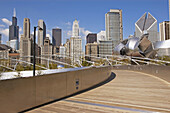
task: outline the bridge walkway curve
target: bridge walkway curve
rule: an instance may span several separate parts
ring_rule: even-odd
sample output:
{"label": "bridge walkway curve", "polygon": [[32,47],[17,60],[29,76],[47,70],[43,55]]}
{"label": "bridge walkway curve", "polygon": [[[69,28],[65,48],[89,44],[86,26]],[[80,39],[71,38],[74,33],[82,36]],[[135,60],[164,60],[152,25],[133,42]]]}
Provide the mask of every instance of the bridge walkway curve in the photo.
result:
{"label": "bridge walkway curve", "polygon": [[166,112],[166,113],[170,112],[170,84],[169,84],[165,81],[160,80],[160,79],[148,74],[130,71],[120,70],[113,70],[113,71],[116,75],[115,79],[101,86],[96,88],[80,94],[69,98],[46,105],[30,111],[27,112],[30,113],[82,113],[129,113],[148,112],[146,113],[153,112]]}

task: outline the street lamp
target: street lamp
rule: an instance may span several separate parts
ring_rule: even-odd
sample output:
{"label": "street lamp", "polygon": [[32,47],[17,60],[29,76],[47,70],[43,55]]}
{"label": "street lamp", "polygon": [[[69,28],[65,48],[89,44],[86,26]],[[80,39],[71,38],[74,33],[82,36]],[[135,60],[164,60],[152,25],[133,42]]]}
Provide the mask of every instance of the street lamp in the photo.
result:
{"label": "street lamp", "polygon": [[36,47],[35,49],[36,43],[36,28],[38,28],[41,32],[43,30],[40,26],[36,26],[35,28],[34,26],[34,40],[33,53],[33,76],[35,76],[35,59]]}

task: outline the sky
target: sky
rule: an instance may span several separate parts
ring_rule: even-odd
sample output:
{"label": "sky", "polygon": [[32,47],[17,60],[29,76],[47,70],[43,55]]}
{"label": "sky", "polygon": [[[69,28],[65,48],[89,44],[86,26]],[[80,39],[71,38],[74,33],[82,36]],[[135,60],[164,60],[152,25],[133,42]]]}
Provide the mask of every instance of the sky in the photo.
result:
{"label": "sky", "polygon": [[91,32],[96,33],[100,32],[101,30],[105,30],[105,14],[111,9],[122,9],[123,17],[123,38],[126,39],[129,35],[133,35],[135,31],[135,23],[145,12],[149,12],[158,20],[158,24],[164,21],[168,21],[168,0],[0,0],[0,34],[2,34],[2,42],[5,43],[9,40],[8,31],[9,33],[9,26],[12,20],[13,10],[15,7],[18,24],[20,28],[20,34],[24,33],[23,32],[23,22],[24,18],[29,18],[31,23],[31,33],[33,33],[33,27],[38,25],[38,20],[43,19],[46,25],[47,31],[47,36],[51,38],[52,28],[62,28],[62,43],[65,43],[66,39],[71,38],[72,25],[74,20],[76,19],[79,21],[80,31],[81,38],[83,39],[83,47],[85,44],[85,38],[87,34]]}

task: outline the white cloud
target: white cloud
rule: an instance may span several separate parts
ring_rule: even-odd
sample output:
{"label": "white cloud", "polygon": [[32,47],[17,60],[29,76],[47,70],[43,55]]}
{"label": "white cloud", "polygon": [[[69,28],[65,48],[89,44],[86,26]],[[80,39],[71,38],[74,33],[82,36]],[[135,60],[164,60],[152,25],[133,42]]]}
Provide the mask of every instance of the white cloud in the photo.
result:
{"label": "white cloud", "polygon": [[69,39],[72,35],[72,31],[70,30],[68,31],[67,32],[67,37],[69,37]]}
{"label": "white cloud", "polygon": [[73,25],[72,24],[71,22],[66,22],[65,24],[69,26]]}
{"label": "white cloud", "polygon": [[66,22],[65,24],[67,29],[71,29],[72,23],[70,22]]}
{"label": "white cloud", "polygon": [[[36,37],[38,37],[38,30],[36,30]],[[34,31],[33,31],[30,33],[34,35]]]}
{"label": "white cloud", "polygon": [[46,34],[46,37],[50,37],[49,38],[52,43],[52,38],[50,34]]}
{"label": "white cloud", "polygon": [[85,30],[85,28],[80,28],[80,34],[82,38],[86,39],[86,36],[90,33],[92,32],[88,30]]}
{"label": "white cloud", "polygon": [[12,25],[12,22],[5,18],[2,18],[2,20],[5,24],[10,25]]}
{"label": "white cloud", "polygon": [[0,29],[0,34],[2,34],[7,37],[9,36],[9,29]]}
{"label": "white cloud", "polygon": [[5,25],[0,25],[0,27],[5,27]]}
{"label": "white cloud", "polygon": [[19,32],[22,32],[22,27],[20,27],[19,30]]}

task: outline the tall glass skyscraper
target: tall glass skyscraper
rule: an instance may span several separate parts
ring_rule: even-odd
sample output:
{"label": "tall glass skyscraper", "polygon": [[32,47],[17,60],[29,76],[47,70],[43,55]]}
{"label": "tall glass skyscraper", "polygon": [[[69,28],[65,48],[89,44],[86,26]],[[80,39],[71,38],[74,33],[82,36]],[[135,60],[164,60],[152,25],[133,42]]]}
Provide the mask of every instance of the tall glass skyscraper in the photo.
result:
{"label": "tall glass skyscraper", "polygon": [[62,31],[61,29],[57,28],[53,29],[52,30],[52,44],[57,47],[59,47],[61,45]]}
{"label": "tall glass skyscraper", "polygon": [[17,44],[16,48],[14,48],[18,50],[18,46],[19,42],[18,43],[19,37],[19,26],[17,26],[17,23],[16,12],[14,8],[14,13],[12,19],[12,25],[9,26],[9,41],[12,40],[16,40]]}
{"label": "tall glass skyscraper", "polygon": [[118,45],[119,44],[122,39],[123,41],[123,34],[122,19],[122,10],[114,9],[110,9],[110,12],[106,13],[105,16],[105,22],[106,36],[107,40],[109,40],[113,41],[113,43],[114,47]]}

